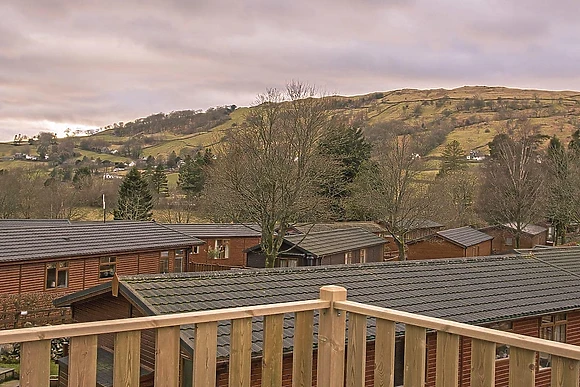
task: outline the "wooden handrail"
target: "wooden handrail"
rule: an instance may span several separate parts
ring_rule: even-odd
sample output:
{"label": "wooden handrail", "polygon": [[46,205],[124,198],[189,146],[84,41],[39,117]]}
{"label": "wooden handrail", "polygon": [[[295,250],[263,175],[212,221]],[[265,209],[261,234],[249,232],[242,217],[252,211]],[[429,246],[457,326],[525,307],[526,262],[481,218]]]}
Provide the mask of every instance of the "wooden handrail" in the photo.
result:
{"label": "wooden handrail", "polygon": [[574,345],[553,341],[477,326],[431,317],[385,308],[368,305],[350,301],[335,301],[333,304],[335,309],[382,319],[411,325],[485,341],[504,344],[528,350],[548,353],[565,358],[580,360],[580,347]]}
{"label": "wooden handrail", "polygon": [[0,344],[7,344],[19,342],[30,342],[65,337],[73,337],[161,328],[181,325],[196,324],[217,321],[290,313],[329,308],[331,303],[327,300],[307,300],[303,301],[244,307],[173,314],[102,321],[61,325],[17,329],[0,331]]}

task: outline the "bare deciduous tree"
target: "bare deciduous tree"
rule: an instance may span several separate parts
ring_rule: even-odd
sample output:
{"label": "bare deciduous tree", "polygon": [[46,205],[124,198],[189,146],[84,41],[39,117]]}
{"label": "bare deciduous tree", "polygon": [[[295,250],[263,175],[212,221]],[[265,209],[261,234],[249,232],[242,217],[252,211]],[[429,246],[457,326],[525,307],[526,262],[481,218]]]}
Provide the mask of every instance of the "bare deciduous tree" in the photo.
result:
{"label": "bare deciduous tree", "polygon": [[411,135],[390,136],[381,143],[374,145],[375,155],[365,170],[359,174],[355,182],[354,192],[351,204],[351,208],[361,216],[384,221],[386,228],[392,236],[398,248],[400,261],[406,259],[405,247],[409,231],[416,227],[429,218],[432,213],[432,200],[428,200],[428,185],[419,181],[420,173],[424,170],[423,161],[415,151]]}
{"label": "bare deciduous tree", "polygon": [[314,87],[302,83],[294,82],[289,84],[284,92],[272,88],[258,97],[257,106],[250,111],[243,125],[233,132],[217,156],[216,164],[209,169],[209,178],[204,191],[204,206],[208,212],[208,216],[216,220],[257,223],[262,229],[261,247],[266,259],[266,267],[274,266],[286,232],[289,226],[297,222],[317,221],[326,211],[325,199],[319,194],[320,184],[333,168],[333,163],[319,151],[318,143],[328,129],[329,121],[326,98],[320,96]]}
{"label": "bare deciduous tree", "polygon": [[438,197],[437,201],[439,209],[437,213],[437,221],[442,223],[449,227],[458,227],[478,224],[480,221],[476,213],[476,200],[479,187],[479,181],[475,174],[468,170],[450,171],[438,178],[431,187],[432,189],[431,197]]}
{"label": "bare deciduous tree", "polygon": [[505,134],[497,135],[490,145],[491,156],[486,162],[484,169],[484,178],[480,196],[481,210],[485,218],[492,224],[511,224],[515,232],[515,247],[519,248],[520,238],[526,226],[542,218],[544,214],[544,176],[541,165],[541,159],[538,151],[539,129],[526,120],[521,120],[508,127],[509,136]]}

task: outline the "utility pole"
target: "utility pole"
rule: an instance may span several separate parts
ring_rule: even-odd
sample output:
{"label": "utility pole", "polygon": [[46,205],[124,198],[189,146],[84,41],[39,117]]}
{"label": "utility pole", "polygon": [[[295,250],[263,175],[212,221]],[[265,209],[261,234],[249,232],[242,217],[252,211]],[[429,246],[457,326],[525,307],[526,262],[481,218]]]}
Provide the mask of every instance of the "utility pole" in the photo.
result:
{"label": "utility pole", "polygon": [[102,197],[102,201],[103,217],[103,223],[107,222],[106,221],[106,208],[105,199],[105,195],[103,192]]}

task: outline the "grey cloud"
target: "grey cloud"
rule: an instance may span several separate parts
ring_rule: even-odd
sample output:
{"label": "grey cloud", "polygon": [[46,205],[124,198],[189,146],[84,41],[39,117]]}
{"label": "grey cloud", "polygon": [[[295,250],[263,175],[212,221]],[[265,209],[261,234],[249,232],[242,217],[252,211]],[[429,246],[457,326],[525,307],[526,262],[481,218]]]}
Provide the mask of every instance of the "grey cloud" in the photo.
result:
{"label": "grey cloud", "polygon": [[350,0],[287,1],[257,0],[242,2],[224,0],[208,1],[172,0],[125,1],[109,0],[6,0],[0,6],[0,139],[11,139],[16,122],[30,134],[37,132],[41,120],[101,126],[162,111],[205,108],[221,104],[247,105],[253,102],[254,96],[270,86],[282,86],[285,82],[296,78],[315,83],[334,92],[351,94],[405,87],[451,87],[466,84],[497,84],[526,87],[580,89],[580,80],[577,71],[580,55],[576,18],[580,11],[580,2],[573,0],[546,1],[542,0],[416,0],[412,1]]}

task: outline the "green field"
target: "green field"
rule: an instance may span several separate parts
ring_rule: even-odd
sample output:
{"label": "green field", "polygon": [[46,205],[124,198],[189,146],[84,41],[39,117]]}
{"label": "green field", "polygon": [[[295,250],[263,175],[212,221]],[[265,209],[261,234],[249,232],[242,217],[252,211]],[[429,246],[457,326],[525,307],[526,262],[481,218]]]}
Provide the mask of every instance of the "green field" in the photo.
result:
{"label": "green field", "polygon": [[[477,149],[487,152],[487,144],[497,134],[505,131],[508,122],[521,118],[527,118],[541,128],[541,133],[547,136],[556,135],[567,143],[573,132],[580,128],[580,92],[557,92],[541,90],[524,90],[499,87],[467,86],[451,90],[442,89],[426,90],[405,89],[350,97],[335,96],[330,98],[337,104],[329,114],[336,116],[358,117],[363,120],[363,127],[396,122],[428,132],[439,124],[448,127],[450,131],[443,143],[424,156],[439,156],[445,145],[451,141],[458,140],[465,151]],[[233,130],[242,123],[245,117],[252,108],[242,107],[230,113],[229,120],[206,131],[184,135],[166,130],[142,136],[153,141],[153,146],[142,145],[142,156],[168,156],[173,150],[178,154],[184,147],[188,152],[200,148],[214,148],[220,144],[228,130]],[[108,142],[110,148],[117,149],[132,137],[116,137],[112,129],[93,135]],[[0,157],[5,157],[26,149],[36,154],[36,147],[25,145],[17,147],[10,143],[0,143]],[[130,160],[124,157],[80,150],[81,156],[115,162]],[[1,168],[24,167],[34,165],[27,162],[8,161],[0,164]],[[77,146],[83,138],[75,138]]]}

